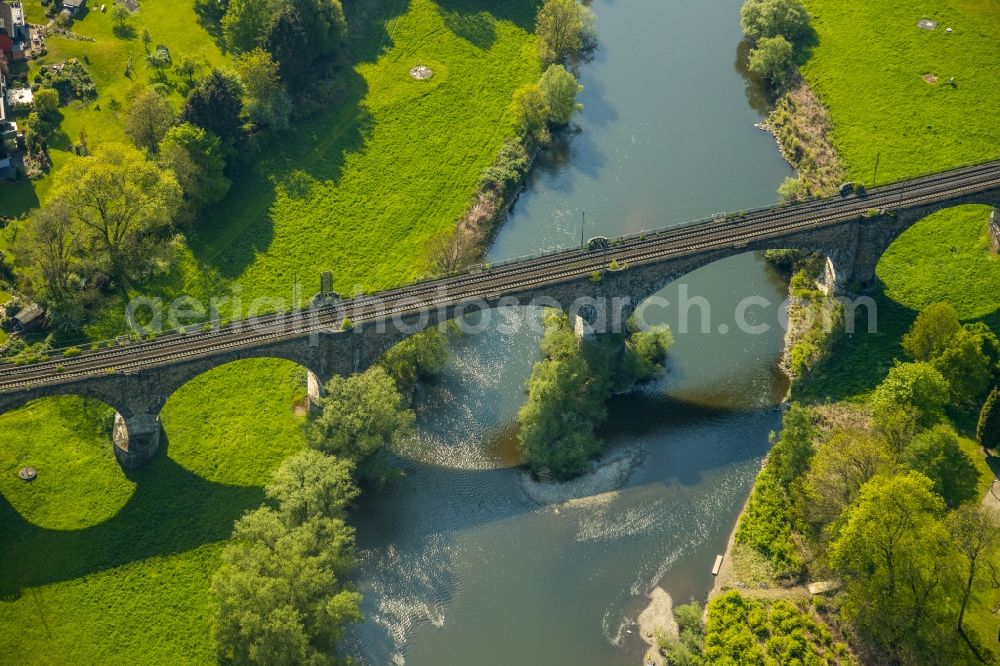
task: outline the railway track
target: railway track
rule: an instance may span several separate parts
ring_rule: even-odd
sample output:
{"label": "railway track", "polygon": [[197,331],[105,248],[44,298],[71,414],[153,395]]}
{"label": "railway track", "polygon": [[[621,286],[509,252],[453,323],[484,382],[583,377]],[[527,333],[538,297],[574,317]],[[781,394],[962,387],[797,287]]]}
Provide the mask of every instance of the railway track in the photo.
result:
{"label": "railway track", "polygon": [[251,349],[279,341],[301,338],[322,331],[335,330],[345,315],[358,325],[382,318],[405,317],[426,308],[445,307],[524,292],[544,285],[574,280],[606,268],[611,259],[631,265],[641,265],[793,233],[803,229],[820,228],[865,215],[869,209],[901,209],[953,198],[969,193],[1000,187],[1000,161],[944,172],[875,189],[865,194],[816,200],[794,205],[765,208],[698,223],[633,234],[603,249],[589,250],[578,248],[500,263],[489,269],[422,282],[321,307],[273,314],[236,322],[207,332],[165,335],[152,341],[136,342],[26,366],[0,365],[0,393],[15,392],[39,386],[67,383],[105,373],[127,373],[242,349]]}

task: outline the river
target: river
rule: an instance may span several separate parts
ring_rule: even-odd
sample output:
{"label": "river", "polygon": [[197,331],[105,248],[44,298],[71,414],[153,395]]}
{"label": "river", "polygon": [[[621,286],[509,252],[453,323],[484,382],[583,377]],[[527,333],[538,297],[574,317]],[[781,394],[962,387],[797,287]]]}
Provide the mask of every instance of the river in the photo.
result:
{"label": "river", "polygon": [[[661,295],[674,306],[645,308],[645,321],[671,323],[677,339],[664,377],[638,391],[613,398],[604,432],[609,456],[631,455],[640,460],[619,491],[560,506],[541,506],[528,499],[513,461],[516,413],[524,399],[524,383],[538,354],[538,334],[528,323],[533,312],[521,310],[521,331],[505,335],[493,330],[457,339],[444,375],[416,395],[420,444],[401,460],[407,478],[386,493],[368,495],[355,515],[361,560],[358,577],[366,622],[352,630],[349,642],[365,663],[422,666],[537,664],[638,665],[644,648],[633,623],[651,589],[659,584],[679,602],[703,598],[713,583],[709,568],[724,544],[781,417],[776,407],[787,387],[776,367],[784,339],[780,322],[785,284],[758,256],[747,254],[710,265],[669,286]],[[790,172],[769,136],[753,126],[761,117],[750,86],[737,69],[739,0],[594,0],[601,46],[581,72],[583,111],[576,120],[579,129],[562,137],[538,162],[523,193],[489,252],[493,261],[579,243],[581,235],[616,235],[773,203],[777,185]],[[709,331],[682,332],[680,302],[701,297],[710,305]],[[768,329],[756,335],[740,331],[737,305],[757,296],[741,319]],[[697,306],[689,319],[701,321]]]}

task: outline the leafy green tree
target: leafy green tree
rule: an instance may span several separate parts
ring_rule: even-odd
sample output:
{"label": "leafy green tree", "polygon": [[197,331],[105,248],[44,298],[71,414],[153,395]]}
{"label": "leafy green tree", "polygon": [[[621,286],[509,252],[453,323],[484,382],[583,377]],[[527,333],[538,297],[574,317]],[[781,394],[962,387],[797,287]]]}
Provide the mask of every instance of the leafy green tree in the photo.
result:
{"label": "leafy green tree", "polygon": [[363,473],[366,463],[387,447],[400,444],[411,434],[415,417],[412,411],[405,408],[404,401],[392,377],[381,366],[375,366],[365,372],[347,377],[334,376],[325,386],[325,395],[320,399],[321,413],[310,422],[306,439],[312,447],[327,453],[356,462]]}
{"label": "leafy green tree", "polygon": [[303,84],[308,78],[313,54],[304,52],[303,45],[307,43],[308,37],[298,9],[292,3],[282,3],[272,18],[265,31],[261,44],[273,57],[279,66],[282,80],[292,89]]}
{"label": "leafy green tree", "polygon": [[592,374],[583,356],[575,356],[565,360],[545,360],[536,364],[529,381],[528,400],[519,412],[521,450],[532,469],[537,472],[546,467],[556,478],[566,479],[586,471],[590,459],[600,452],[602,444],[595,434],[593,418],[606,412],[602,400],[599,406],[587,387]]}
{"label": "leafy green tree", "polygon": [[754,43],[758,43],[761,39],[782,36],[792,43],[797,44],[809,36],[811,31],[808,12],[799,0],[746,0],[741,9],[741,24],[744,34]]}
{"label": "leafy green tree", "polygon": [[116,33],[120,33],[125,30],[130,16],[129,12],[123,5],[115,3],[111,11],[111,15],[113,28]]}
{"label": "leafy green tree", "polygon": [[814,423],[812,410],[797,403],[791,403],[782,420],[782,428],[768,456],[768,463],[785,489],[789,490],[793,481],[801,477],[807,470],[815,452],[813,443],[819,432]]}
{"label": "leafy green tree", "polygon": [[1000,388],[994,387],[985,401],[979,415],[976,434],[977,440],[984,448],[991,449],[1000,448]]}
{"label": "leafy green tree", "polygon": [[330,456],[315,450],[309,449],[285,459],[274,474],[274,480],[265,487],[266,496],[278,505],[278,511],[284,521],[291,527],[299,526],[314,517],[346,520],[346,509],[360,493],[352,478],[354,466],[350,461]]}
{"label": "leafy green tree", "polygon": [[961,449],[957,435],[950,426],[941,424],[931,429],[918,434],[903,452],[903,461],[911,468],[923,474],[934,482],[934,491],[943,498],[949,507],[954,507],[977,496],[979,472],[974,463]]}
{"label": "leafy green tree", "polygon": [[535,26],[535,31],[539,38],[539,51],[543,64],[559,63],[568,64],[576,60],[585,49],[593,45],[594,40],[593,15],[589,9],[575,0],[545,0],[538,13]]}
{"label": "leafy green tree", "polygon": [[624,372],[629,383],[633,381],[641,382],[650,380],[662,374],[669,349],[674,344],[674,338],[668,325],[658,325],[645,330],[633,330],[626,339],[625,344]]}
{"label": "leafy green tree", "polygon": [[994,514],[980,506],[970,504],[953,511],[948,517],[946,523],[954,545],[961,554],[966,565],[964,584],[961,589],[961,601],[956,625],[958,630],[965,636],[963,624],[966,611],[979,586],[975,584],[985,577],[985,569],[995,569],[1000,541],[1000,524]]}
{"label": "leafy green tree", "polygon": [[929,428],[943,418],[943,409],[949,398],[949,385],[941,373],[930,364],[925,362],[900,363],[891,368],[887,376],[871,395],[870,404],[874,420],[877,425],[891,422],[894,416],[905,412],[918,429]]}
{"label": "leafy green tree", "polygon": [[54,124],[58,119],[58,112],[60,101],[59,94],[55,89],[49,88],[40,88],[33,94],[32,105],[32,109],[45,121]]}
{"label": "leafy green tree", "polygon": [[226,11],[221,21],[223,37],[227,46],[236,53],[240,53],[252,50],[257,46],[271,20],[275,10],[279,5],[279,0],[228,0]]}
{"label": "leafy green tree", "polygon": [[748,68],[753,72],[771,81],[777,85],[783,84],[793,64],[793,46],[782,34],[772,37],[764,37],[758,40],[756,47],[750,50]]}
{"label": "leafy green tree", "polygon": [[240,118],[243,92],[239,81],[236,77],[220,70],[216,69],[211,72],[192,89],[187,98],[182,113],[183,120],[211,132],[221,140],[224,150],[230,150],[243,135],[242,122]]}
{"label": "leafy green tree", "polygon": [[954,557],[949,536],[942,522],[944,511],[943,501],[932,491],[933,483],[916,471],[901,475],[875,477],[862,487],[857,502],[846,511],[844,526],[830,547],[830,562],[834,571],[845,583],[844,615],[871,640],[892,653],[928,658],[946,645],[941,628],[953,626],[956,609],[951,593],[957,588],[953,570]]}
{"label": "leafy green tree", "polygon": [[229,190],[231,182],[224,174],[225,164],[219,139],[202,128],[188,123],[182,123],[168,129],[159,147],[160,162],[163,166],[173,171],[188,203],[195,211],[222,200]]}
{"label": "leafy green tree", "polygon": [[591,458],[600,452],[602,444],[594,431],[606,416],[605,402],[611,390],[611,379],[606,361],[598,358],[591,364],[570,327],[567,314],[559,312],[549,312],[545,318],[546,330],[542,342],[543,360],[535,364],[528,386],[528,399],[519,412],[521,453],[527,462],[536,473],[546,467],[555,478],[565,479],[585,472]]}
{"label": "leafy green tree", "polygon": [[172,172],[161,170],[140,151],[127,145],[111,143],[100,146],[92,156],[73,160],[56,174],[51,199],[64,201],[71,209],[74,222],[80,225],[84,241],[99,251],[109,275],[123,285],[131,268],[145,264],[143,237],[160,231],[172,222],[180,204],[182,193]]}
{"label": "leafy green tree", "polygon": [[188,87],[194,86],[196,78],[204,66],[203,62],[187,55],[182,55],[174,65],[174,72],[185,81]]}
{"label": "leafy green tree", "polygon": [[341,46],[347,35],[347,24],[340,0],[289,0],[290,4],[297,10],[306,33],[306,44],[307,52],[313,60],[329,55]]}
{"label": "leafy green tree", "polygon": [[836,432],[818,447],[807,472],[803,477],[801,494],[804,516],[812,522],[821,525],[832,523],[840,516],[845,507],[853,502],[863,485],[877,474],[891,470],[893,465],[892,457],[883,444],[874,438],[858,433]]}
{"label": "leafy green tree", "polygon": [[907,353],[918,361],[929,361],[944,349],[951,338],[962,329],[955,308],[948,302],[937,302],[926,306],[917,317],[909,330],[902,339],[902,346]]}
{"label": "leafy green tree", "polygon": [[526,142],[546,144],[550,137],[548,126],[549,111],[544,94],[537,84],[526,84],[514,92],[512,107],[516,125],[520,134]]}
{"label": "leafy green tree", "polygon": [[262,508],[245,515],[237,522],[230,542],[223,551],[222,564],[213,577],[210,592],[218,660],[225,664],[293,665],[298,664],[334,664],[333,655],[347,623],[361,620],[360,595],[345,586],[344,578],[353,565],[354,532],[342,519],[313,516],[298,525],[289,528],[278,511]]}
{"label": "leafy green tree", "polygon": [[548,109],[548,120],[555,125],[564,125],[568,123],[575,112],[584,108],[576,100],[577,95],[583,90],[583,86],[579,84],[573,74],[568,71],[560,64],[553,64],[546,69],[539,81],[538,86],[545,100],[545,104]]}
{"label": "leafy green tree", "polygon": [[66,201],[57,198],[49,204],[38,209],[28,218],[20,229],[16,249],[18,285],[36,300],[47,305],[64,300],[71,293],[71,278],[83,260],[83,250],[80,237],[80,231],[74,224],[72,213]]}
{"label": "leafy green tree", "polygon": [[151,53],[147,53],[146,58],[147,64],[155,70],[157,77],[161,83],[166,83],[166,76],[164,72],[170,68],[172,64],[172,59],[169,51],[165,46],[159,45]]}
{"label": "leafy green tree", "polygon": [[256,48],[240,56],[236,62],[236,71],[242,85],[246,112],[251,121],[257,125],[277,130],[284,130],[288,128],[291,109],[291,102],[280,79],[278,67],[268,52],[260,48]]}
{"label": "leafy green tree", "polygon": [[963,328],[950,338],[944,347],[931,362],[947,381],[951,390],[953,402],[971,405],[989,389],[993,376],[993,369],[989,358],[983,350],[983,337],[967,328]]}
{"label": "leafy green tree", "polygon": [[48,140],[54,130],[54,126],[43,118],[35,111],[31,111],[24,123],[24,130],[27,144],[36,148]]}
{"label": "leafy green tree", "polygon": [[136,146],[145,150],[152,154],[156,154],[160,143],[169,129],[176,121],[176,114],[168,99],[152,88],[147,87],[136,94],[129,105],[123,120],[125,134]]}

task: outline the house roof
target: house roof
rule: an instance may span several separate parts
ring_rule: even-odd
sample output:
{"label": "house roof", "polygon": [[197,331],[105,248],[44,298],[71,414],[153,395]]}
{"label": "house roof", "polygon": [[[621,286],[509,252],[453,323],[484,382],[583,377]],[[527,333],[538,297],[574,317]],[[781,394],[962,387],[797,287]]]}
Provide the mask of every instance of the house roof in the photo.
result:
{"label": "house roof", "polygon": [[14,320],[22,326],[25,326],[44,315],[44,311],[37,303],[32,303],[26,306],[15,315]]}

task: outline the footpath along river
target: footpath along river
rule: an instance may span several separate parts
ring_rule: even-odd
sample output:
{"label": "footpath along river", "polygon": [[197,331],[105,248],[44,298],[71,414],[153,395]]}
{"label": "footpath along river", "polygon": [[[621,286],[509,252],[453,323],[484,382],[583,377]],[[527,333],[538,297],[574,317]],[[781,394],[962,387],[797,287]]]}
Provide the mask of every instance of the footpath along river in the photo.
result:
{"label": "footpath along river", "polygon": [[[780,320],[786,285],[759,257],[748,253],[704,268],[669,286],[661,295],[673,305],[646,309],[646,321],[670,323],[677,337],[664,378],[611,402],[604,436],[619,488],[564,503],[539,503],[530,497],[516,463],[514,425],[540,338],[527,324],[528,310],[519,311],[521,330],[505,335],[494,330],[458,339],[443,377],[420,390],[416,403],[421,446],[402,461],[407,477],[388,492],[368,495],[356,515],[366,622],[352,630],[350,641],[368,664],[405,663],[412,666],[514,665],[635,666],[644,650],[633,622],[658,584],[679,603],[706,595],[712,584],[710,566],[724,545],[768,445],[768,433],[780,427],[779,403],[788,385],[776,367],[784,341]],[[585,211],[585,236],[612,236],[775,202],[777,185],[789,172],[770,136],[753,127],[762,118],[755,90],[737,69],[739,0],[594,0],[601,46],[581,72],[583,111],[576,120],[580,130],[566,135],[538,161],[526,189],[489,252],[493,261],[579,243]],[[681,332],[679,302],[703,297],[709,305],[709,332],[700,331],[700,309],[690,308],[691,331]],[[748,297],[761,297],[743,315],[749,324],[766,324],[767,332],[750,335],[737,327],[738,304]]]}

